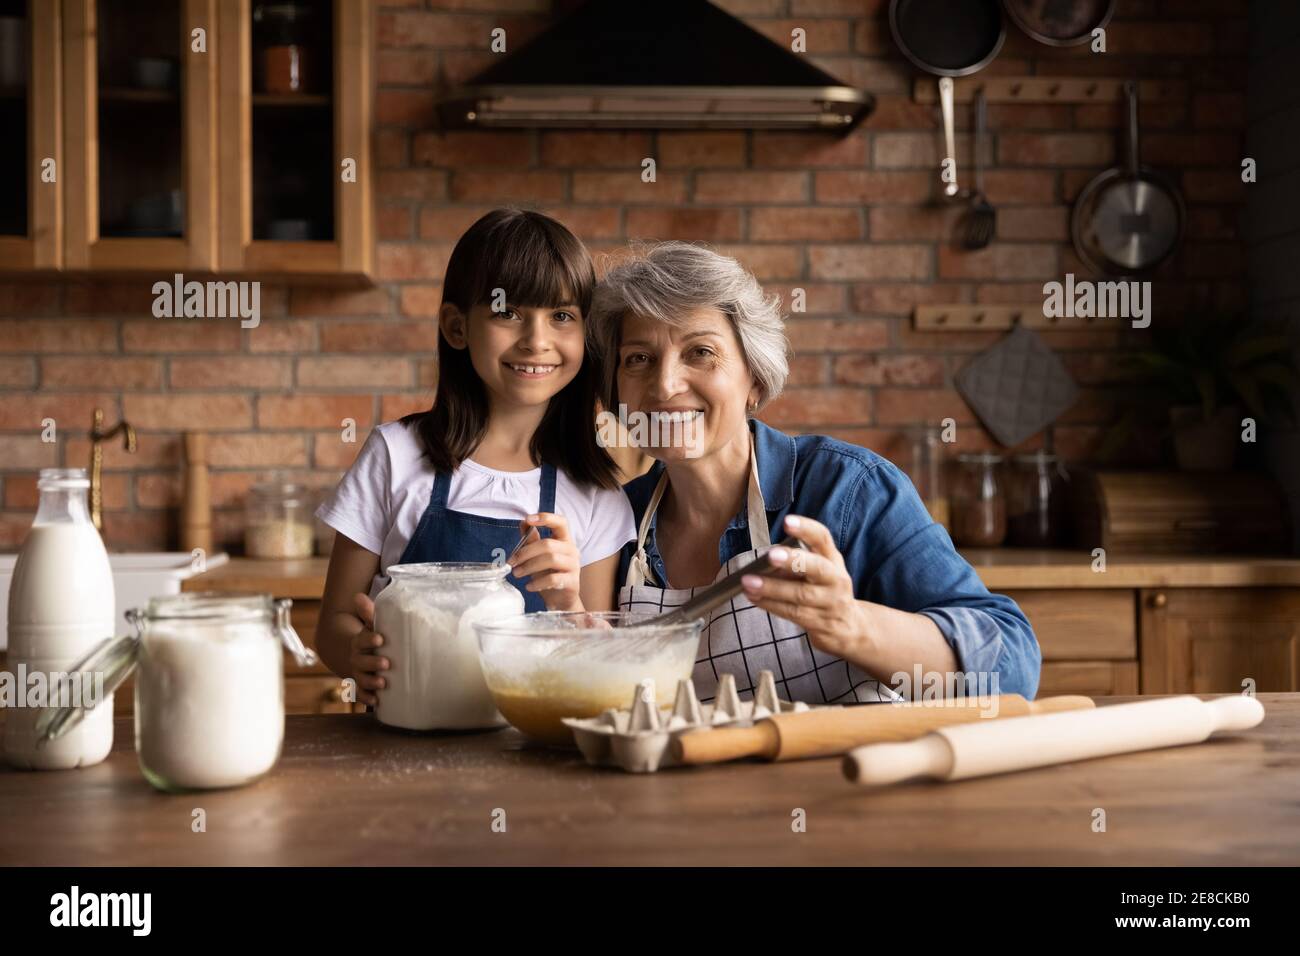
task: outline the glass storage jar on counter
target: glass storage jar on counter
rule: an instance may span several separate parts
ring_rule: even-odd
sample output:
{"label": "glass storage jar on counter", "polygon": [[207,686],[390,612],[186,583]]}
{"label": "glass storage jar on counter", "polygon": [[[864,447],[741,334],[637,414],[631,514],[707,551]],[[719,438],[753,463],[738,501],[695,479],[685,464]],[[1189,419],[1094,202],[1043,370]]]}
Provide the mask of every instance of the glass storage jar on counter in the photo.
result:
{"label": "glass storage jar on counter", "polygon": [[312,557],[316,535],[314,512],[318,496],[316,490],[303,485],[285,481],[272,481],[254,485],[249,492],[246,505],[245,548],[247,557],[270,559],[290,559]]}
{"label": "glass storage jar on counter", "polygon": [[951,531],[951,517],[949,499],[944,479],[944,460],[941,440],[937,429],[928,428],[913,439],[911,477],[918,493],[933,520]]}
{"label": "glass storage jar on counter", "polygon": [[966,547],[995,547],[1002,543],[1006,534],[1006,506],[1000,485],[998,472],[1003,459],[994,453],[959,454],[957,471],[952,492],[953,520],[953,538],[956,545]]}
{"label": "glass storage jar on counter", "polygon": [[1015,457],[1013,469],[1008,481],[1008,537],[1007,544],[1025,547],[1049,547],[1062,543],[1064,490],[1063,486],[1066,476],[1057,456],[1043,451]]}
{"label": "glass storage jar on counter", "polygon": [[391,582],[375,600],[375,631],[385,638],[381,653],[390,660],[390,668],[382,672],[387,686],[377,692],[376,716],[383,724],[413,730],[492,728],[505,725],[484,680],[474,622],[524,613],[524,596],[507,581],[508,564],[446,562],[393,565],[387,569]]}
{"label": "glass storage jar on counter", "polygon": [[[138,633],[114,640],[79,663],[76,669],[84,675],[101,674],[108,693],[135,671],[135,744],[142,773],[154,787],[166,791],[225,788],[249,784],[269,772],[279,759],[284,730],[283,650],[289,649],[303,667],[316,663],[316,655],[304,646],[289,622],[290,601],[254,596],[195,593],[153,598],[145,610],[132,609],[125,614]],[[90,708],[48,708],[38,724],[43,736],[52,740],[73,727]]]}

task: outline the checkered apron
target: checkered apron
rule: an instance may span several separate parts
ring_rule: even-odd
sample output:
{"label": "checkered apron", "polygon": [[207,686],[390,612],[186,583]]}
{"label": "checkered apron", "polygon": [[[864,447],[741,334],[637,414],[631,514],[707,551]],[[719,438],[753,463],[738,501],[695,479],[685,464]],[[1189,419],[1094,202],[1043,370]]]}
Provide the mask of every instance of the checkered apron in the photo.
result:
{"label": "checkered apron", "polygon": [[[704,703],[713,700],[721,674],[733,673],[741,699],[751,699],[761,671],[771,669],[776,679],[778,694],[782,699],[819,705],[902,700],[899,695],[852,664],[816,649],[800,626],[757,608],[742,594],[712,611],[704,627],[692,676],[697,695]],[[637,549],[618,597],[618,609],[666,612],[688,601],[699,588],[677,589],[656,587],[645,582],[654,579],[643,549],[652,518],[668,485],[667,472],[660,479],[638,530]],[[755,457],[751,448],[751,470],[747,503],[751,550],[735,555],[718,571],[715,581],[754,560],[771,546],[765,507],[758,480]]]}

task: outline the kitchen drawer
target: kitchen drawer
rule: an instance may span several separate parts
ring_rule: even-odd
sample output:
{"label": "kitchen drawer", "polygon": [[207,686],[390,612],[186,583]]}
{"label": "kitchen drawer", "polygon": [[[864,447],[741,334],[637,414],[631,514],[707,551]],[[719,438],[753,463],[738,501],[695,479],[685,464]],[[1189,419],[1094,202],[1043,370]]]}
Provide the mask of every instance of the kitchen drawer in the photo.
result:
{"label": "kitchen drawer", "polygon": [[129,718],[133,716],[134,710],[134,676],[132,675],[125,680],[114,693],[114,718]]}
{"label": "kitchen drawer", "polygon": [[1005,593],[1019,604],[1037,635],[1044,661],[1063,661],[1136,660],[1138,655],[1136,593],[1132,589],[1098,590],[1045,589],[1012,591]]}
{"label": "kitchen drawer", "polygon": [[[294,629],[305,644],[314,649],[316,628],[320,614],[322,602],[318,600],[295,600],[290,610],[290,620]],[[312,667],[305,668],[297,664],[293,657],[286,653],[284,663],[286,676],[303,674],[326,675],[331,673],[324,664],[318,664]]]}
{"label": "kitchen drawer", "polygon": [[[284,685],[285,714],[352,713],[354,708],[341,700],[342,681],[334,676],[318,676],[314,674],[286,674]],[[134,678],[130,677],[114,695],[114,713],[116,718],[129,718],[133,716],[134,704]]]}
{"label": "kitchen drawer", "polygon": [[1042,667],[1037,698],[1065,694],[1080,694],[1088,696],[1138,695],[1138,666],[1136,662],[1107,661],[1070,661],[1066,662],[1045,662]]}
{"label": "kitchen drawer", "polygon": [[[290,676],[285,679],[285,712],[290,715],[300,714],[353,713],[354,705],[342,701],[343,683],[338,677]],[[359,711],[364,710],[363,705],[355,705]]]}

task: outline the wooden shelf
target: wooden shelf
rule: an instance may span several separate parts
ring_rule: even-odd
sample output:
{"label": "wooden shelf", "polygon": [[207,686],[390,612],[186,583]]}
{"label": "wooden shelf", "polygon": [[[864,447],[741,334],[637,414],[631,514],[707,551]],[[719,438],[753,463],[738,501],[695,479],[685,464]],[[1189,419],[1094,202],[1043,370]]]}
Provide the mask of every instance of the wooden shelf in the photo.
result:
{"label": "wooden shelf", "polygon": [[257,93],[250,96],[253,106],[262,106],[276,108],[328,108],[333,104],[330,96],[322,94],[277,94]]}
{"label": "wooden shelf", "polygon": [[161,90],[120,87],[101,88],[98,94],[100,101],[138,103],[177,103],[179,99],[179,93],[173,90]]}

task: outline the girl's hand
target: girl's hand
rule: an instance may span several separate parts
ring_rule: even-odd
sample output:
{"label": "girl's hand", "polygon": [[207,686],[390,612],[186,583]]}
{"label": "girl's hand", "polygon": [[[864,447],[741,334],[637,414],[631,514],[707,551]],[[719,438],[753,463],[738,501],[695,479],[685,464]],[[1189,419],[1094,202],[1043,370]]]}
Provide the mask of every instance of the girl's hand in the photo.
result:
{"label": "girl's hand", "polygon": [[[559,611],[585,611],[580,594],[580,555],[571,538],[567,522],[563,515],[552,513],[529,515],[521,524],[521,531],[532,528],[530,539],[518,553],[512,566],[512,573],[519,578],[530,577],[525,589],[531,592],[540,592],[548,609]],[[540,537],[539,528],[551,528],[552,536],[544,539]]]}
{"label": "girl's hand", "polygon": [[841,658],[848,657],[864,638],[862,604],[855,598],[853,582],[829,531],[823,524],[806,517],[787,516],[784,526],[788,532],[809,546],[810,552],[777,547],[768,552],[773,564],[783,569],[779,576],[745,575],[742,580],[745,594],[754,605],[802,627],[815,647]]}
{"label": "girl's hand", "polygon": [[391,664],[389,659],[378,654],[376,649],[384,644],[384,638],[373,631],[374,615],[374,603],[365,593],[357,593],[354,599],[355,613],[365,627],[353,637],[351,644],[351,676],[356,681],[358,702],[372,706],[378,705],[375,691],[386,687],[386,678],[379,673],[390,668]]}

